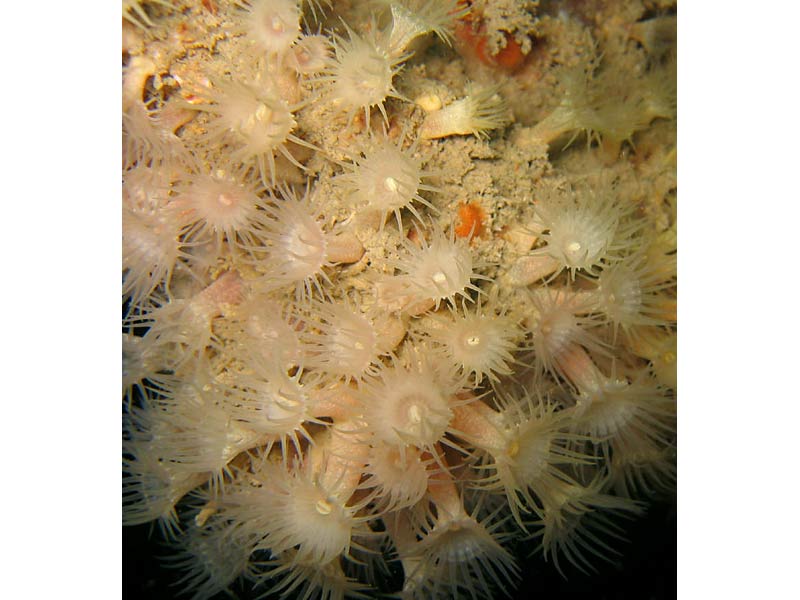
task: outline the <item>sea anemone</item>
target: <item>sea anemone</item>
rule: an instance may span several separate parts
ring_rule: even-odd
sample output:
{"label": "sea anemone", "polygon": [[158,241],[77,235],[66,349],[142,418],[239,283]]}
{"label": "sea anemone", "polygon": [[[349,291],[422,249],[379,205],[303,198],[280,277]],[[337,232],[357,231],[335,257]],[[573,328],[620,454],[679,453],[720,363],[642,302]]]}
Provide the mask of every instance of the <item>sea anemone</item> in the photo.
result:
{"label": "sea anemone", "polygon": [[634,498],[652,496],[658,493],[675,489],[677,472],[675,444],[661,445],[655,443],[643,433],[634,430],[610,441],[611,459],[609,465],[609,485],[617,495]]}
{"label": "sea anemone", "polygon": [[419,450],[413,447],[399,448],[393,445],[384,443],[376,443],[371,446],[368,462],[365,468],[366,477],[362,486],[367,489],[373,488],[377,490],[376,504],[381,512],[391,512],[414,505],[422,499],[427,489],[430,459],[425,460]]}
{"label": "sea anemone", "polygon": [[349,505],[318,480],[311,471],[308,463],[287,468],[281,464],[267,463],[251,476],[252,483],[237,483],[231,486],[220,503],[220,516],[237,522],[242,532],[251,532],[261,538],[257,547],[269,551],[275,556],[291,551],[295,563],[324,565],[348,553],[353,535],[364,529],[363,518],[357,516],[358,507]]}
{"label": "sea anemone", "polygon": [[265,186],[276,185],[275,154],[280,154],[298,168],[304,169],[303,165],[293,156],[287,146],[287,142],[316,149],[292,133],[297,125],[293,112],[300,106],[291,106],[281,97],[276,86],[269,83],[258,85],[235,80],[221,80],[204,92],[211,98],[211,103],[188,105],[193,109],[206,111],[216,116],[208,125],[208,142],[227,142],[231,147],[231,157],[234,162],[247,166],[255,165]]}
{"label": "sea anemone", "polygon": [[180,530],[179,521],[175,506],[187,493],[208,480],[208,474],[178,469],[170,462],[169,437],[175,430],[168,422],[166,412],[151,403],[145,403],[142,407],[132,406],[123,416],[122,464],[123,468],[122,493],[123,508],[122,513],[123,525],[137,525],[157,520],[162,533],[168,538],[175,538]]}
{"label": "sea anemone", "polygon": [[359,304],[346,298],[341,302],[313,302],[309,308],[309,312],[318,318],[313,321],[308,321],[302,335],[302,339],[308,350],[308,365],[334,377],[343,377],[347,380],[358,380],[378,373],[379,357],[387,352],[378,330],[369,317],[359,308]]}
{"label": "sea anemone", "polygon": [[254,295],[240,304],[229,318],[229,322],[241,333],[238,337],[242,342],[231,349],[232,355],[245,362],[251,361],[255,355],[266,364],[271,364],[283,369],[286,373],[303,368],[306,363],[306,347],[299,335],[302,323],[294,305],[284,306],[276,301],[267,299],[260,295]]}
{"label": "sea anemone", "polygon": [[298,0],[236,0],[236,5],[247,10],[244,29],[258,49],[266,53],[268,59],[280,61],[286,56],[295,42],[299,39],[301,32],[300,22],[301,18],[301,12]]}
{"label": "sea anemone", "polygon": [[165,567],[181,570],[183,575],[172,584],[176,587],[180,587],[183,593],[191,593],[193,600],[209,600],[225,590],[239,577],[253,577],[254,571],[249,559],[255,544],[253,539],[244,539],[236,534],[234,529],[215,518],[212,525],[203,527],[192,524],[178,539],[176,545],[177,554],[165,558]]}
{"label": "sea anemone", "polygon": [[123,279],[122,290],[123,298],[129,298],[134,306],[152,301],[155,291],[169,295],[172,276],[178,271],[191,274],[194,261],[190,253],[193,244],[182,238],[180,217],[172,208],[170,197],[173,180],[167,169],[146,165],[137,165],[124,173],[122,189],[122,263]]}
{"label": "sea anemone", "polygon": [[[142,29],[146,29],[155,25],[148,15],[144,7],[145,0],[122,0],[122,17],[130,23]],[[169,8],[175,8],[169,0],[147,0],[147,2]]]}
{"label": "sea anemone", "polygon": [[658,383],[667,388],[677,391],[677,333],[663,328],[652,327],[644,328],[640,327],[629,337],[629,344],[636,355],[651,361],[650,368]]}
{"label": "sea anemone", "polygon": [[619,198],[609,189],[592,190],[587,187],[568,192],[553,192],[542,196],[536,205],[536,223],[544,232],[541,237],[544,245],[532,252],[532,256],[545,255],[558,261],[559,267],[553,277],[566,268],[574,279],[576,272],[580,270],[598,276],[600,266],[621,257],[624,252],[636,247],[637,225],[629,219],[634,206]]}
{"label": "sea anemone", "polygon": [[316,290],[320,296],[324,296],[321,280],[330,283],[326,270],[337,264],[357,262],[363,254],[364,248],[354,236],[347,234],[336,234],[325,231],[320,205],[308,188],[300,199],[289,187],[282,187],[279,191],[280,196],[270,193],[272,202],[263,209],[269,216],[259,234],[265,244],[268,260],[256,262],[256,267],[264,270],[262,284],[268,291],[294,285],[296,300],[311,298]]}
{"label": "sea anemone", "polygon": [[169,461],[171,467],[179,472],[204,474],[212,479],[212,485],[220,485],[225,475],[232,476],[227,464],[238,454],[261,443],[264,435],[233,419],[223,395],[224,388],[214,385],[206,372],[211,369],[203,360],[193,367],[197,375],[193,382],[183,384],[172,391],[163,393],[156,403],[158,409],[151,414],[158,417],[159,428],[152,428],[155,437],[151,442],[159,449],[162,460]]}
{"label": "sea anemone", "polygon": [[157,74],[156,62],[145,56],[137,55],[132,57],[123,71],[122,94],[122,151],[123,169],[148,165],[162,169],[175,165],[193,165],[193,159],[181,140],[174,132],[181,123],[181,119],[177,120],[165,117],[165,106],[162,95],[150,93],[149,84]]}
{"label": "sea anemone", "polygon": [[475,279],[489,281],[491,279],[474,271],[481,265],[475,263],[468,242],[462,238],[456,238],[453,228],[449,237],[438,227],[431,225],[430,241],[424,239],[420,233],[416,236],[421,240],[419,245],[405,238],[403,239],[404,255],[394,263],[401,274],[393,277],[388,287],[396,287],[393,295],[404,299],[405,308],[431,299],[436,309],[444,299],[454,306],[457,296],[470,300],[470,292],[481,293],[480,289],[471,281]]}
{"label": "sea anemone", "polygon": [[146,338],[127,331],[122,336],[122,385],[124,405],[130,407],[135,398],[146,398],[172,388],[179,381],[173,375],[164,369],[168,356],[169,349],[155,343],[153,338]]}
{"label": "sea anemone", "polygon": [[505,494],[513,517],[520,526],[524,527],[522,515],[532,511],[542,515],[542,503],[557,489],[562,481],[573,481],[562,468],[593,463],[593,457],[573,449],[576,444],[586,442],[589,438],[566,431],[569,420],[568,416],[556,410],[557,404],[546,398],[535,397],[527,392],[519,396],[497,395],[496,401],[500,409],[495,411],[481,403],[459,407],[453,426],[456,435],[478,449],[484,476],[475,482],[476,487]]}
{"label": "sea anemone", "polygon": [[629,499],[613,496],[602,492],[606,479],[598,474],[587,486],[563,482],[557,494],[551,495],[546,504],[544,517],[540,520],[531,522],[529,526],[542,526],[530,538],[541,538],[538,549],[546,560],[551,559],[559,573],[566,578],[558,560],[562,556],[583,573],[597,570],[584,553],[611,562],[618,553],[602,537],[624,540],[622,528],[612,520],[611,516],[622,517],[643,514],[642,504]]}
{"label": "sea anemone", "polygon": [[173,298],[144,312],[142,321],[150,326],[144,338],[156,344],[171,347],[166,365],[177,368],[203,353],[212,343],[219,344],[212,327],[213,320],[223,315],[229,306],[240,303],[245,295],[244,283],[236,271],[229,271],[222,274],[212,283],[200,292],[189,298]]}
{"label": "sea anemone", "polygon": [[373,106],[377,106],[388,125],[388,117],[384,104],[385,100],[389,97],[404,99],[393,86],[393,78],[401,69],[400,65],[408,56],[395,57],[391,55],[386,43],[375,33],[362,37],[345,24],[348,40],[334,33],[334,44],[335,58],[332,64],[317,80],[329,84],[328,96],[331,102],[347,115],[348,121],[352,122],[357,111],[363,110],[367,129],[369,129],[370,111]]}
{"label": "sea anemone", "polygon": [[464,375],[473,379],[473,385],[477,387],[486,375],[492,382],[498,382],[498,375],[507,375],[511,373],[509,365],[515,362],[511,352],[515,350],[522,333],[516,322],[503,311],[499,315],[493,306],[483,307],[479,299],[475,310],[467,310],[466,301],[462,298],[460,311],[448,304],[449,316],[438,314],[431,315],[431,326],[424,330],[434,343],[434,349],[440,349]]}
{"label": "sea anemone", "polygon": [[610,156],[616,156],[623,141],[630,140],[635,132],[646,127],[653,118],[648,115],[647,107],[640,89],[630,90],[630,75],[619,71],[617,67],[608,66],[602,69],[596,68],[599,62],[595,57],[577,66],[563,68],[558,76],[563,90],[563,96],[559,105],[530,131],[529,138],[537,142],[548,144],[563,135],[572,132],[572,137],[567,141],[567,146],[582,133],[586,133],[587,145],[595,141],[604,143],[610,150]]}
{"label": "sea anemone", "polygon": [[665,280],[659,270],[651,267],[644,254],[639,253],[625,257],[622,261],[606,266],[596,280],[596,306],[598,311],[605,315],[613,325],[615,337],[619,327],[629,337],[636,334],[637,326],[668,326],[672,321],[664,309],[667,298],[662,292],[675,286],[674,281]]}
{"label": "sea anemone", "polygon": [[597,333],[597,328],[603,323],[599,318],[591,314],[591,305],[584,297],[568,288],[558,290],[547,287],[542,287],[528,293],[532,311],[526,325],[532,336],[533,359],[539,373],[549,373],[556,377],[569,377],[565,369],[565,362],[574,348],[581,347],[600,355],[607,355],[609,351],[608,347]]}
{"label": "sea anemone", "polygon": [[176,185],[177,196],[170,202],[170,208],[178,214],[177,218],[182,224],[182,239],[195,243],[213,243],[217,254],[221,254],[223,242],[227,242],[230,247],[254,247],[258,245],[257,236],[258,223],[264,220],[264,202],[257,193],[259,187],[246,181],[242,173],[218,169],[211,173],[187,173]]}
{"label": "sea anemone", "polygon": [[[491,597],[492,588],[504,589],[518,577],[519,571],[513,557],[500,543],[509,535],[499,532],[504,519],[497,519],[497,509],[479,521],[477,517],[482,508],[480,501],[471,514],[467,513],[450,475],[442,470],[429,487],[434,506],[433,510],[425,510],[425,516],[413,527],[419,539],[412,539],[407,533],[393,536],[405,573],[404,597],[420,600],[470,597],[474,600]],[[389,527],[390,533],[399,533],[395,528]]]}
{"label": "sea anemone", "polygon": [[490,130],[502,128],[511,122],[507,105],[499,93],[499,86],[479,87],[471,83],[467,88],[465,97],[441,109],[428,113],[419,131],[420,137],[424,139],[432,139],[445,137],[453,135],[473,135],[479,139],[488,139]]}
{"label": "sea anemone", "polygon": [[370,587],[346,575],[338,557],[325,564],[314,562],[299,562],[297,556],[297,551],[289,549],[274,559],[255,565],[262,568],[264,572],[255,577],[257,587],[270,585],[267,594],[280,594],[281,598],[299,598],[303,600],[314,598],[321,600],[342,600],[349,598],[368,600],[369,596],[363,593]]}
{"label": "sea anemone", "polygon": [[583,432],[600,441],[597,446],[605,456],[609,456],[609,445],[613,440],[625,438],[630,435],[644,437],[660,447],[670,444],[675,428],[675,401],[652,380],[644,369],[634,373],[631,379],[613,376],[603,379],[593,388],[580,391],[577,397],[576,416],[573,426],[574,431]]}
{"label": "sea anemone", "polygon": [[124,109],[122,117],[122,157],[124,169],[129,169],[136,165],[155,165],[163,167],[168,167],[172,165],[193,165],[193,159],[179,138],[172,132],[172,125],[163,119],[159,111],[147,107],[141,102],[136,102]]}
{"label": "sea anemone", "polygon": [[458,0],[440,0],[436,2],[429,2],[425,0],[393,0],[389,3],[392,19],[388,46],[393,56],[400,56],[405,52],[413,40],[428,33],[434,33],[445,43],[450,45],[453,37],[452,30],[457,19],[463,16],[469,12],[470,6],[465,6]]}
{"label": "sea anemone", "polygon": [[460,388],[458,381],[440,365],[433,365],[428,359],[429,353],[421,351],[410,358],[409,365],[404,367],[394,360],[392,365],[383,367],[377,376],[366,379],[358,394],[362,404],[366,428],[374,435],[376,442],[401,447],[412,445],[421,448],[430,448],[443,437],[452,422],[454,403],[451,396]]}
{"label": "sea anemone", "polygon": [[292,448],[299,453],[304,442],[312,439],[307,427],[312,424],[326,425],[312,416],[314,401],[311,395],[313,382],[302,382],[303,372],[299,370],[290,375],[261,356],[253,355],[246,365],[247,371],[231,376],[226,399],[228,412],[235,421],[250,430],[263,434],[262,442],[265,446],[265,452],[269,452],[275,444],[279,444],[283,459],[286,464]]}
{"label": "sea anemone", "polygon": [[180,223],[174,218],[174,214],[165,208],[146,211],[138,210],[123,204],[122,217],[122,264],[123,276],[122,293],[124,298],[130,298],[134,305],[140,304],[153,294],[163,284],[165,293],[169,294],[169,284],[177,267],[187,266],[192,257],[187,251],[187,245],[180,238]]}
{"label": "sea anemone", "polygon": [[327,493],[314,482],[299,475],[292,475],[272,481],[272,492],[267,499],[265,508],[271,509],[273,516],[268,527],[262,545],[276,554],[291,548],[298,548],[296,559],[301,562],[311,562],[319,564],[326,564],[335,558],[348,552],[353,528],[355,523],[353,510],[331,500]]}
{"label": "sea anemone", "polygon": [[307,35],[301,37],[295,44],[287,58],[288,65],[297,73],[301,75],[313,75],[322,72],[330,63],[330,53],[331,45],[326,36],[322,35]]}
{"label": "sea anemone", "polygon": [[436,210],[430,202],[420,195],[421,191],[438,192],[439,188],[422,183],[422,179],[431,176],[421,168],[422,160],[415,155],[419,139],[404,151],[402,147],[406,135],[401,135],[396,144],[391,142],[386,132],[381,136],[370,136],[370,142],[362,152],[352,156],[352,162],[339,163],[346,171],[334,179],[338,187],[349,196],[358,207],[365,207],[380,214],[380,224],[381,230],[388,215],[394,213],[398,226],[402,231],[401,210],[405,208],[421,222],[422,218],[413,203],[418,202],[432,210]]}

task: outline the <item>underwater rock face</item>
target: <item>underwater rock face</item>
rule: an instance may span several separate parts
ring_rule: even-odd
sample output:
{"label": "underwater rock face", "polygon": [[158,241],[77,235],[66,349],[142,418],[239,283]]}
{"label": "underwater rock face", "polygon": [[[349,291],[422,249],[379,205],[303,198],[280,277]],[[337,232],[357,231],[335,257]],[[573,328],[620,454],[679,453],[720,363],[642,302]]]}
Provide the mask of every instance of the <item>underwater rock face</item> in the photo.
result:
{"label": "underwater rock face", "polygon": [[674,538],[670,507],[675,488],[677,313],[675,3],[640,0],[546,3],[503,0],[305,0],[123,0],[123,525],[156,525],[169,548],[155,550],[171,573],[134,593],[157,596],[168,579],[193,598],[211,598],[230,589],[241,595],[332,599],[394,593],[413,599],[500,597],[531,586],[594,589],[620,564],[633,569],[626,536],[648,545],[633,554],[668,563]]}

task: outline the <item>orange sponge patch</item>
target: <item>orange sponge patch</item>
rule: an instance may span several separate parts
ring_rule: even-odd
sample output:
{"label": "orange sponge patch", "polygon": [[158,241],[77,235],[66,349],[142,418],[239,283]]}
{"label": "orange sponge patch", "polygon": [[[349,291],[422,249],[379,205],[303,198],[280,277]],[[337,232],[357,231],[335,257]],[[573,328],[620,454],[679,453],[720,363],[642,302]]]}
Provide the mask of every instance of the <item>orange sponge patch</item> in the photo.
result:
{"label": "orange sponge patch", "polygon": [[485,214],[479,204],[473,202],[468,204],[464,203],[460,204],[458,209],[459,223],[455,228],[455,232],[458,237],[469,237],[470,240],[475,237],[480,237],[483,233],[484,229],[483,225]]}

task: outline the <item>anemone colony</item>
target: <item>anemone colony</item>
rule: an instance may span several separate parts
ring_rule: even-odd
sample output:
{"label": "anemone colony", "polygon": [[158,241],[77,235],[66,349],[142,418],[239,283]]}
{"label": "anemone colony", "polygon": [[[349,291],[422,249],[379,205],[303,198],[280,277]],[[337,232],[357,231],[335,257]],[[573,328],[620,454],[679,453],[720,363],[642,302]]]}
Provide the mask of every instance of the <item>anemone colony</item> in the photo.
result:
{"label": "anemone colony", "polygon": [[[650,499],[674,487],[676,393],[675,4],[669,0],[608,0],[583,3],[427,0],[123,0],[123,524],[157,522],[173,549],[181,583],[196,598],[209,598],[243,577],[255,592],[330,599],[394,591],[407,598],[489,597],[512,589],[520,571],[511,547],[537,551],[559,571],[588,570],[615,556],[623,518],[641,514]],[[400,589],[385,589],[387,560],[403,573]]]}

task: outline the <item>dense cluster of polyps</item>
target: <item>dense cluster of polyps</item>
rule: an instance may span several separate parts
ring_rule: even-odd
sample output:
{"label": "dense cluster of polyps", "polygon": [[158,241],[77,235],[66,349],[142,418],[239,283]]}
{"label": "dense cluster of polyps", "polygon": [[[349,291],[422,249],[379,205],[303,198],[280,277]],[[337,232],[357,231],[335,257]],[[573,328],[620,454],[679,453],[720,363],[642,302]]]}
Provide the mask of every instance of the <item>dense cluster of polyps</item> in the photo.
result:
{"label": "dense cluster of polyps", "polygon": [[[125,2],[123,93],[123,523],[157,522],[175,549],[173,563],[182,569],[184,586],[197,598],[209,598],[242,576],[259,590],[333,599],[380,591],[384,560],[399,561],[405,579],[397,591],[407,598],[486,597],[511,587],[520,574],[512,548],[521,539],[564,572],[615,556],[611,543],[622,533],[617,518],[642,513],[648,496],[674,483],[675,417],[675,276],[674,199],[644,202],[625,191],[625,176],[533,167],[559,134],[541,127],[516,127],[515,181],[536,179],[532,198],[482,196],[483,208],[457,213],[453,189],[511,145],[498,137],[513,119],[496,81],[468,82],[445,102],[444,86],[417,68],[407,87],[403,76],[415,52],[448,52],[457,26],[482,36],[480,13],[490,1],[342,3],[347,7],[291,0],[213,1],[193,4]],[[610,70],[594,78],[595,54],[581,86],[573,84],[553,107],[559,133],[586,133],[592,145],[574,152],[592,161],[622,110],[594,92],[579,101],[575,92],[615,78]],[[612,150],[665,115],[630,100],[659,67],[652,65],[631,85],[622,139],[611,138]],[[436,162],[468,134],[476,138],[456,152],[469,166]],[[178,20],[190,19],[161,37],[153,27],[158,18]],[[191,29],[191,19],[202,16],[205,34]],[[580,104],[582,116],[562,116]],[[659,98],[660,106],[674,106],[674,98]]]}

